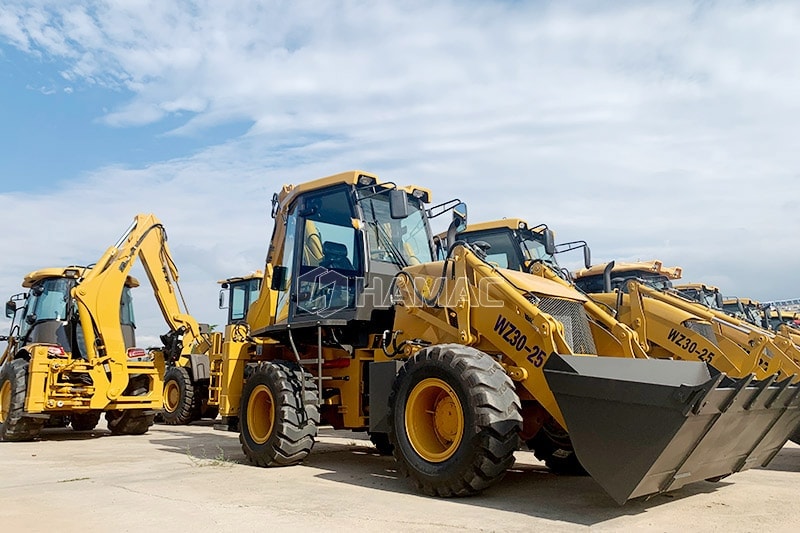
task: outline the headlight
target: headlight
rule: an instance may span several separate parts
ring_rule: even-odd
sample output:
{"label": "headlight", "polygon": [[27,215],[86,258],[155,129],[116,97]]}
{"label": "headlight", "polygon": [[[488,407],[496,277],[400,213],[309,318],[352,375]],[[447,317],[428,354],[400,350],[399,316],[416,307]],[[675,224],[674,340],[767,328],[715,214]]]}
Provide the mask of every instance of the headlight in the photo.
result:
{"label": "headlight", "polygon": [[716,346],[719,347],[712,325],[709,323],[694,319],[690,319],[683,322],[682,325],[688,329],[693,331],[699,334],[711,342]]}

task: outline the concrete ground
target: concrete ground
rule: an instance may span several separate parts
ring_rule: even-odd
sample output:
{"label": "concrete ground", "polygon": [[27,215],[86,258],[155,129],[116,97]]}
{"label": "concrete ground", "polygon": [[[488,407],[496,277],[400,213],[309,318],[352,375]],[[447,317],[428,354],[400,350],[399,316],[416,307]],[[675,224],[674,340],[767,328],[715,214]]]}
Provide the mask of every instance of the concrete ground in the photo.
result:
{"label": "concrete ground", "polygon": [[670,531],[796,531],[800,522],[800,447],[789,442],[768,468],[751,470],[734,475],[718,483],[701,482],[667,494],[618,506],[588,477],[559,477],[551,474],[528,452],[517,452],[517,463],[501,484],[476,497],[446,500],[424,497],[413,493],[406,480],[398,479],[392,458],[378,456],[363,433],[337,432],[323,428],[313,452],[302,466],[266,469],[246,465],[236,434],[212,430],[209,422],[188,426],[154,426],[147,435],[112,437],[105,429],[80,433],[66,429],[46,430],[41,441],[26,443],[0,443],[0,531],[94,532],[205,531],[225,532],[284,531],[291,526],[297,531],[572,531],[580,529]]}

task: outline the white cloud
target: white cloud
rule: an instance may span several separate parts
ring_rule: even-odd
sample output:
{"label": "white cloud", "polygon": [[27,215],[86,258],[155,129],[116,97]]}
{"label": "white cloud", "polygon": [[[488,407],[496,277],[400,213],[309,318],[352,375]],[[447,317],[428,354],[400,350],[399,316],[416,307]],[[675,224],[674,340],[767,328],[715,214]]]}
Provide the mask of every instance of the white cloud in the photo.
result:
{"label": "white cloud", "polygon": [[116,238],[136,211],[153,211],[165,221],[193,312],[202,320],[217,316],[215,280],[262,267],[271,228],[267,200],[282,183],[305,180],[352,168],[365,168],[395,180],[430,186],[438,201],[457,196],[469,202],[471,220],[515,215],[553,226],[561,240],[587,239],[597,261],[659,258],[683,266],[688,279],[718,281],[724,291],[764,299],[800,296],[791,281],[800,264],[797,241],[800,154],[794,141],[800,106],[799,7],[792,2],[699,4],[673,2],[572,8],[557,4],[489,2],[267,2],[13,2],[0,14],[0,37],[21,50],[64,62],[63,75],[73,88],[86,83],[127,90],[133,95],[123,107],[109,110],[102,120],[113,127],[131,127],[181,115],[187,119],[171,133],[182,136],[235,120],[254,124],[246,135],[182,158],[135,169],[97,168],[48,195],[4,195],[0,221],[19,230],[3,233],[0,244],[16,252],[0,266],[1,286],[16,287],[23,273],[46,264],[94,260]]}

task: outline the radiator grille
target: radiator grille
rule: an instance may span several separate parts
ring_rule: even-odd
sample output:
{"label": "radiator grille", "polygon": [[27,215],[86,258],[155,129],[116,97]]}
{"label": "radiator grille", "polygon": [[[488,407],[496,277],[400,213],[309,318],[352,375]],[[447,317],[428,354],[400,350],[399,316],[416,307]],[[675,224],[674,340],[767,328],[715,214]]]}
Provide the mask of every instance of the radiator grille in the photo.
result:
{"label": "radiator grille", "polygon": [[540,297],[538,304],[539,309],[563,324],[564,328],[566,341],[574,353],[596,354],[596,347],[591,332],[587,316],[583,306],[580,302],[547,297]]}

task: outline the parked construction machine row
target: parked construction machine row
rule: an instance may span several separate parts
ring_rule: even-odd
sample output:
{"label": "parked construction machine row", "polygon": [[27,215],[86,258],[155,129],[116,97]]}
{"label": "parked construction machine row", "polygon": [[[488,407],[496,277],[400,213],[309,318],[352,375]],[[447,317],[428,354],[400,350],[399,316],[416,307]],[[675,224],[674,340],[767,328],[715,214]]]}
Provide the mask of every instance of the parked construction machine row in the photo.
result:
{"label": "parked construction machine row", "polygon": [[[2,339],[9,342],[0,360],[0,440],[29,440],[37,437],[45,424],[70,425],[76,430],[93,429],[104,411],[111,432],[117,434],[140,434],[146,432],[163,403],[164,358],[175,359],[180,355],[184,336],[188,346],[202,346],[199,327],[191,316],[180,311],[175,292],[178,275],[169,250],[163,225],[152,215],[139,215],[120,239],[91,267],[50,268],[36,271],[25,277],[22,285],[29,291],[12,296],[6,305],[6,316],[13,319],[10,334]],[[134,331],[135,327],[130,290],[139,284],[129,273],[137,258],[141,260],[170,331],[163,338],[168,345],[162,350],[146,350],[136,347]]]}
{"label": "parked construction machine row", "polygon": [[[399,471],[424,493],[442,496],[476,494],[501,479],[521,441],[527,443],[553,469],[586,470],[619,503],[640,496],[673,490],[693,481],[715,478],[770,462],[800,419],[798,388],[788,382],[733,380],[710,369],[705,363],[649,359],[635,332],[567,283],[497,266],[486,259],[486,252],[456,237],[466,224],[466,206],[456,200],[427,208],[431,195],[425,188],[383,182],[370,173],[353,171],[282,189],[273,199],[274,226],[261,287],[244,320],[230,320],[224,332],[210,333],[208,405],[218,408],[224,428],[238,430],[245,455],[257,466],[298,464],[312,449],[318,424],[368,432],[381,451],[394,453]],[[442,259],[436,261],[429,220],[448,211],[454,213]]]}
{"label": "parked construction machine row", "polygon": [[[672,282],[682,277],[680,267],[665,268],[659,261],[589,265],[589,254],[585,246],[585,268],[574,273],[575,284],[594,301],[605,307],[619,320],[633,329],[642,348],[653,358],[706,362],[730,377],[761,380],[800,381],[800,350],[790,339],[759,328],[714,308],[721,295],[704,290],[702,303],[689,300],[684,293],[672,291]],[[460,237],[485,249],[486,259],[497,264],[507,264],[564,284],[571,284],[571,276],[564,275],[554,256],[556,249],[551,232],[543,225],[530,230],[526,222],[519,219],[504,219],[470,226]],[[683,291],[696,291],[704,285],[685,285]]]}

